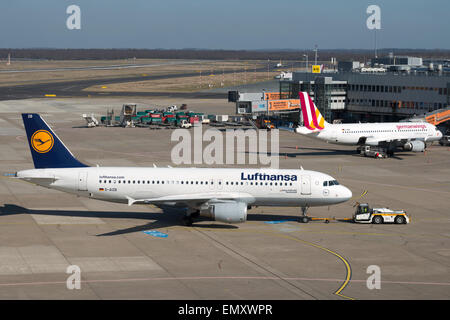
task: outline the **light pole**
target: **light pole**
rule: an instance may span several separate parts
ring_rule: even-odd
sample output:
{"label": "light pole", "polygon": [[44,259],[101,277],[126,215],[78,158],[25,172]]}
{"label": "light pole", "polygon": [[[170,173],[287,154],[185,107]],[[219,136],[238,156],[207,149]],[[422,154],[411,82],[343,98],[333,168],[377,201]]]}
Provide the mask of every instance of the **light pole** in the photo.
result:
{"label": "light pole", "polygon": [[314,48],[315,54],[315,65],[317,65],[317,54],[318,48],[317,50],[317,45],[315,45],[315,50]]}
{"label": "light pole", "polygon": [[306,69],[305,71],[307,74],[308,70],[308,55],[307,54],[303,54],[304,57],[306,57],[306,64],[305,62]]}

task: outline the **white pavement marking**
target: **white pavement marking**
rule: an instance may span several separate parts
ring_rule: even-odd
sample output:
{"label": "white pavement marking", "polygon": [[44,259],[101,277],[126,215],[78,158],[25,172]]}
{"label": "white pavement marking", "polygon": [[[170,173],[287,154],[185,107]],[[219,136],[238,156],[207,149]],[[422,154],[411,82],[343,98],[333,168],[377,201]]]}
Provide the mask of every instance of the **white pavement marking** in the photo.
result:
{"label": "white pavement marking", "polygon": [[79,257],[69,258],[70,262],[75,265],[79,266],[82,272],[101,272],[128,271],[149,271],[162,270],[162,268],[150,258],[145,256],[133,256],[129,257]]}
{"label": "white pavement marking", "polygon": [[64,273],[69,264],[67,261],[55,246],[33,245],[34,246],[14,247],[0,247],[0,275],[28,274],[47,273]]}

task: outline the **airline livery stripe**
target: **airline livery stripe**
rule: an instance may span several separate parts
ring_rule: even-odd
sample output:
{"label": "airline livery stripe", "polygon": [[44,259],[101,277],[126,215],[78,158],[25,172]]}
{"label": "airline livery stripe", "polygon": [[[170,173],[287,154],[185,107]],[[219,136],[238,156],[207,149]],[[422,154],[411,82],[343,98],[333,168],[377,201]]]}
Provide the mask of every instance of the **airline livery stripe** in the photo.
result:
{"label": "airline livery stripe", "polygon": [[309,124],[312,129],[316,129],[316,126],[314,125],[313,114],[311,114],[311,108],[310,106],[308,97],[309,97],[307,93],[303,93],[305,102],[305,107],[308,118],[308,120]]}
{"label": "airline livery stripe", "polygon": [[321,116],[320,112],[316,107],[316,115],[319,119],[320,117],[319,125],[319,129],[324,129],[324,127],[325,119]]}
{"label": "airline livery stripe", "polygon": [[309,106],[312,118],[314,125],[316,128],[321,129],[318,123],[316,114],[315,110],[315,106],[313,101],[312,100],[308,94],[308,98]]}
{"label": "airline livery stripe", "polygon": [[304,94],[303,92],[299,92],[300,103],[301,105],[302,114],[303,118],[304,126],[311,130],[313,130],[315,129],[311,127],[310,124],[309,118],[307,112],[306,103],[305,99]]}

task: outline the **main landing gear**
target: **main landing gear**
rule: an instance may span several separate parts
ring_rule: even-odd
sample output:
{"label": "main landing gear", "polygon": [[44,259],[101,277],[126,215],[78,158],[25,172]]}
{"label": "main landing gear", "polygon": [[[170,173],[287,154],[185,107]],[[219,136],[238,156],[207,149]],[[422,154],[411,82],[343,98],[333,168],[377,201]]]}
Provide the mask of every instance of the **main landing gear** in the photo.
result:
{"label": "main landing gear", "polygon": [[302,215],[300,218],[300,222],[304,223],[308,223],[311,219],[311,218],[307,216],[307,211],[309,207],[301,207]]}
{"label": "main landing gear", "polygon": [[192,226],[193,222],[194,222],[194,218],[195,218],[199,217],[200,213],[200,211],[198,210],[193,210],[195,211],[189,210],[188,210],[184,216],[183,219],[183,224],[186,226]]}

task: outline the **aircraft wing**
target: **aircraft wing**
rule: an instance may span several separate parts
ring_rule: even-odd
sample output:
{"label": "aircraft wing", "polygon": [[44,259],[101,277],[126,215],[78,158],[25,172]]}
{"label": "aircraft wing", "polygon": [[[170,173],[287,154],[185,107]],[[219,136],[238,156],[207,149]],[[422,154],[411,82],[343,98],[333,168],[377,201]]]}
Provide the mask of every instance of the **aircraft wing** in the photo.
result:
{"label": "aircraft wing", "polygon": [[420,138],[404,139],[394,139],[386,137],[386,139],[381,138],[375,139],[370,139],[372,140],[367,139],[365,142],[365,145],[376,146],[390,150],[393,150],[400,147],[403,147],[408,143],[412,141],[419,141],[423,142],[423,146],[426,147],[426,143],[424,139]]}
{"label": "aircraft wing", "polygon": [[389,137],[381,137],[376,138],[372,136],[368,136],[370,137],[366,137],[363,144],[367,145],[384,147],[391,146],[399,146],[404,145],[407,141],[407,139],[393,139]]}
{"label": "aircraft wing", "polygon": [[150,204],[156,204],[183,205],[187,206],[192,207],[198,206],[207,202],[210,203],[221,203],[233,201],[242,201],[248,203],[253,202],[254,198],[250,194],[244,193],[220,193],[216,192],[214,193],[208,193],[188,194],[172,196],[167,196],[155,198],[141,199],[134,199],[130,197],[127,197],[129,206],[137,203]]}

